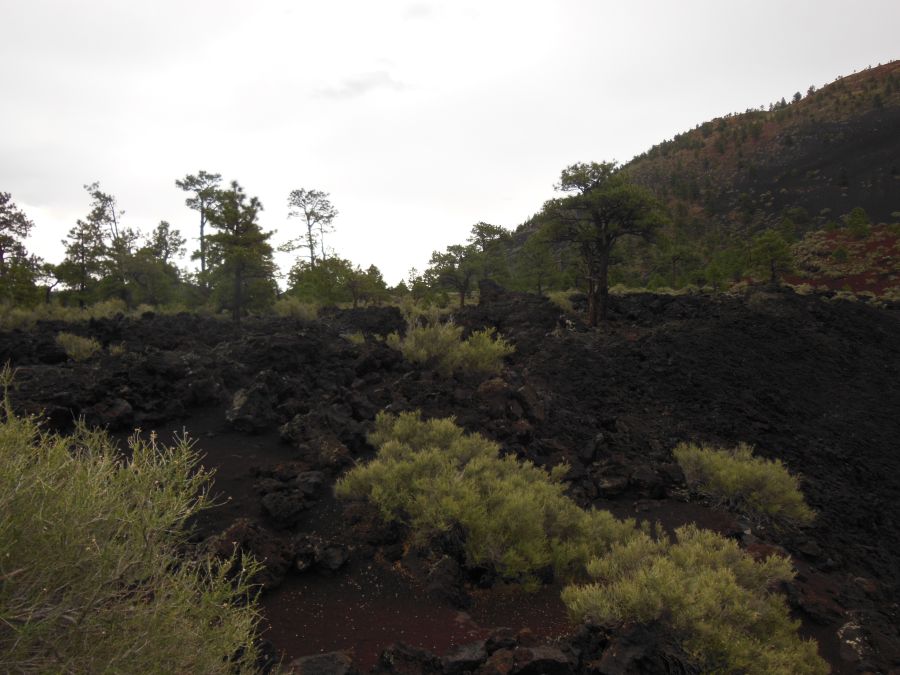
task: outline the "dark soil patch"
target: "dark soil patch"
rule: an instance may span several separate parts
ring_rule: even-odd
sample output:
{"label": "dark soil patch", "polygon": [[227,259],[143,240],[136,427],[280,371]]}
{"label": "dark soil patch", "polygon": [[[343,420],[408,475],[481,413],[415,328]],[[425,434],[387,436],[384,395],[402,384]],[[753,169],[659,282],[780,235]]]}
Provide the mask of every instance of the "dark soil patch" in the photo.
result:
{"label": "dark soil patch", "polygon": [[284,653],[287,660],[304,655],[337,651],[349,651],[360,668],[369,670],[389,645],[399,642],[442,656],[454,647],[484,639],[499,627],[510,628],[517,632],[526,628],[543,637],[556,637],[573,631],[559,597],[559,587],[546,588],[535,594],[527,594],[519,590],[498,588],[479,592],[473,608],[466,612],[436,603],[411,579],[382,562],[369,561],[355,564],[337,576],[299,576],[286,581],[277,591],[266,596],[262,601],[267,623],[265,636]]}

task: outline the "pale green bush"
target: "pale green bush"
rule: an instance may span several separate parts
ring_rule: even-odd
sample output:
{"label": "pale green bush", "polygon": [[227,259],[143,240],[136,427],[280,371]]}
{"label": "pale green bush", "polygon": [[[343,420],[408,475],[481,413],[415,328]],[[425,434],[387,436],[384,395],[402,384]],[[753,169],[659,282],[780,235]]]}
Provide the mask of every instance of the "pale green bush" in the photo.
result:
{"label": "pale green bush", "polygon": [[365,344],[366,339],[364,334],[360,331],[353,332],[349,332],[341,333],[341,337],[342,337],[351,343],[355,345],[360,345]]}
{"label": "pale green bush", "polygon": [[814,518],[816,513],[806,505],[796,476],[791,475],[779,459],[771,460],[754,456],[751,446],[741,444],[733,449],[721,449],[681,442],[672,452],[681,467],[689,484],[721,503],[758,518],[768,518],[778,522],[809,524]]}
{"label": "pale green bush", "polygon": [[576,291],[568,290],[570,291],[551,291],[546,293],[547,298],[564,312],[569,313],[574,313],[574,307],[571,301],[571,297]]}
{"label": "pale green bush", "polygon": [[806,283],[802,283],[797,285],[792,286],[793,290],[800,295],[811,295],[815,290],[812,285]]}
{"label": "pale green bush", "polygon": [[479,331],[475,331],[465,340],[459,344],[455,357],[455,367],[464,371],[485,374],[491,374],[498,373],[502,368],[504,358],[515,351],[514,347],[501,337],[495,337],[496,330],[492,327]]}
{"label": "pale green bush", "polygon": [[119,314],[125,314],[128,310],[127,305],[121,298],[111,298],[106,300],[98,302],[91,306],[88,310],[91,318],[109,318]]}
{"label": "pale green bush", "polygon": [[457,370],[484,375],[498,373],[502,368],[504,358],[514,352],[514,347],[501,337],[495,337],[495,328],[489,328],[473,332],[465,341],[461,340],[463,329],[449,321],[442,322],[436,318],[429,322],[408,322],[406,333],[402,338],[395,332],[387,336],[387,344],[393,348],[401,351],[406,359],[414,363],[434,364],[441,373],[448,375]]}
{"label": "pale green bush", "polygon": [[560,575],[571,575],[586,565],[596,583],[568,586],[562,596],[574,619],[598,622],[666,622],[708,672],[787,673],[816,674],[828,671],[813,642],[799,640],[783,599],[771,590],[774,584],[794,578],[788,559],[775,556],[758,563],[741,551],[735,542],[692,526],[678,529],[676,544],[664,536],[637,529],[633,520],[618,521],[606,511],[582,510],[565,495],[561,478],[568,467],[557,467],[549,474],[529,463],[498,455],[499,447],[478,434],[467,434],[450,419],[421,420],[419,413],[403,413],[397,416],[381,413],[368,440],[379,449],[374,461],[355,467],[337,482],[336,493],[342,497],[366,498],[376,504],[385,520],[405,522],[419,542],[458,526],[464,532],[467,561],[469,565],[491,565],[502,574],[534,585],[537,571],[551,567]]}
{"label": "pale green bush", "polygon": [[799,623],[791,620],[784,599],[771,590],[776,583],[793,579],[794,574],[787,559],[774,555],[758,563],[741,551],[736,542],[691,525],[677,529],[675,544],[664,536],[651,537],[642,532],[624,542],[614,544],[609,554],[591,561],[587,569],[597,582],[563,589],[563,600],[575,620],[602,623],[617,623],[662,621],[673,629],[706,672],[746,673],[750,675],[816,675],[829,672],[828,666],[818,655],[815,641],[800,639],[796,633]]}
{"label": "pale green bush", "polygon": [[80,362],[89,359],[102,349],[101,344],[96,340],[92,338],[86,338],[67,332],[59,332],[56,337],[56,342],[65,352],[70,359]]}
{"label": "pale green bush", "polygon": [[86,312],[75,307],[65,307],[55,304],[43,304],[30,308],[5,305],[0,309],[0,326],[7,330],[32,328],[38,321],[60,321],[73,322],[90,318]]}
{"label": "pale green bush", "polygon": [[316,321],[318,314],[318,307],[314,303],[304,302],[295,297],[285,295],[275,301],[273,308],[274,312],[279,316],[283,317],[299,319],[306,321]]}
{"label": "pale green bush", "polygon": [[461,340],[462,328],[449,321],[426,324],[414,323],[408,324],[405,335],[401,338],[398,333],[392,333],[387,336],[387,344],[391,347],[400,351],[408,361],[415,363],[443,362],[445,366],[443,370],[452,371],[452,365],[449,361],[447,355],[457,350]]}
{"label": "pale green bush", "polygon": [[4,329],[25,329],[33,327],[38,321],[53,321],[70,322],[85,321],[91,319],[109,318],[118,314],[123,314],[127,312],[127,307],[122,300],[117,298],[101,302],[83,309],[75,306],[65,306],[55,303],[40,304],[30,308],[5,305],[0,307],[0,326]]}
{"label": "pale green bush", "polygon": [[259,616],[246,582],[259,568],[255,562],[237,557],[221,562],[184,556],[187,545],[186,520],[208,505],[209,473],[199,465],[199,456],[185,438],[172,447],[159,446],[154,439],[131,438],[131,458],[122,457],[105,434],[79,426],[71,437],[44,433],[33,419],[15,417],[6,399],[0,414],[0,643],[0,672],[115,673],[225,673],[252,672],[256,655],[253,645]]}
{"label": "pale green bush", "polygon": [[619,522],[607,511],[583,510],[564,494],[565,487],[561,480],[569,467],[557,466],[551,473],[510,456],[499,458],[499,446],[478,434],[467,434],[451,419],[421,420],[419,413],[403,413],[398,416],[380,413],[369,441],[379,449],[376,459],[352,469],[336,484],[336,493],[342,497],[366,498],[376,504],[386,520],[406,522],[419,541],[458,525],[465,532],[465,549],[469,565],[491,565],[505,576],[533,583],[536,571],[550,567],[565,575],[582,568],[591,557],[608,551],[613,542],[626,540],[635,530],[634,521]]}
{"label": "pale green bush", "polygon": [[432,303],[424,303],[415,301],[411,296],[405,296],[397,305],[406,321],[411,324],[421,323],[432,324],[449,319],[452,313],[452,309],[446,306],[442,307]]}

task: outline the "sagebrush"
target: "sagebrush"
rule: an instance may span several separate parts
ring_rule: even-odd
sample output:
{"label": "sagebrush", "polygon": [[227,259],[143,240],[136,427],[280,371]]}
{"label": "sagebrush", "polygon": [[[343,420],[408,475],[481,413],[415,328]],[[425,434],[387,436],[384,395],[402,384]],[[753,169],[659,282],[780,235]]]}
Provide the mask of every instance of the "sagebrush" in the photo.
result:
{"label": "sagebrush", "polygon": [[185,438],[171,447],[158,444],[154,439],[131,438],[129,459],[122,456],[104,433],[79,426],[71,436],[45,433],[32,417],[16,417],[6,399],[0,412],[0,642],[0,672],[170,672],[213,673],[253,672],[256,655],[254,644],[259,615],[247,581],[258,569],[257,562],[237,556],[221,562],[189,554],[185,521],[209,504],[210,474],[199,465],[199,455]]}
{"label": "sagebrush", "polygon": [[689,484],[721,503],[757,519],[770,519],[774,522],[808,524],[814,520],[815,512],[807,505],[799,488],[799,479],[790,473],[779,459],[770,460],[754,456],[752,446],[741,444],[731,450],[681,442],[672,453],[681,467]]}
{"label": "sagebrush", "polygon": [[668,624],[706,672],[789,673],[827,673],[827,665],[818,657],[815,642],[799,640],[783,599],[774,590],[774,585],[794,578],[789,559],[773,556],[758,563],[739,549],[737,543],[691,525],[677,530],[675,543],[663,534],[636,527],[634,520],[620,521],[607,512],[581,509],[565,495],[562,477],[568,467],[560,466],[549,473],[527,462],[499,455],[499,446],[476,433],[467,435],[451,418],[424,421],[418,412],[395,415],[380,413],[369,441],[379,449],[375,459],[350,471],[335,486],[338,496],[365,498],[376,504],[385,520],[405,522],[420,542],[458,527],[463,533],[467,565],[490,565],[507,578],[535,585],[537,575],[547,568],[572,579],[585,569],[597,582],[565,588],[563,598],[575,620],[616,623],[661,621]]}
{"label": "sagebrush", "polygon": [[492,328],[472,332],[466,340],[462,339],[463,329],[449,320],[443,321],[436,318],[430,321],[421,318],[408,320],[405,336],[401,337],[396,333],[388,334],[387,341],[389,346],[402,352],[405,358],[414,363],[432,364],[445,376],[457,371],[485,375],[498,373],[502,368],[504,359],[516,350],[504,338],[495,335],[496,330]]}
{"label": "sagebrush", "polygon": [[92,338],[86,338],[67,332],[59,332],[56,337],[57,344],[62,348],[70,359],[80,362],[89,359],[102,349],[101,344],[96,340]]}
{"label": "sagebrush", "polygon": [[798,621],[792,621],[783,597],[773,591],[775,584],[793,579],[794,574],[788,559],[774,555],[758,563],[739,549],[737,542],[690,525],[677,529],[674,542],[664,535],[653,537],[643,532],[615,545],[607,555],[593,559],[587,568],[595,583],[566,587],[562,597],[574,619],[598,623],[663,622],[672,628],[705,672],[744,673],[751,675],[816,675],[829,672],[828,666],[818,655],[816,641],[800,639],[797,634]]}
{"label": "sagebrush", "polygon": [[379,449],[375,460],[356,467],[339,480],[335,489],[339,496],[365,498],[377,504],[385,520],[406,522],[416,536],[423,539],[459,526],[464,533],[467,562],[471,565],[490,565],[503,575],[533,584],[536,572],[550,568],[563,575],[581,570],[591,557],[607,551],[612,543],[629,538],[635,529],[634,521],[619,521],[606,511],[583,510],[564,494],[565,466],[556,467],[551,473],[511,456],[499,457],[499,446],[477,433],[467,434],[450,418],[423,421],[418,413],[403,413],[398,416],[380,413],[369,441]]}
{"label": "sagebrush", "polygon": [[[120,314],[137,317],[149,306],[143,305],[136,310],[129,312],[126,303],[116,297],[81,308],[76,306],[65,306],[55,302],[38,304],[32,307],[26,307],[4,304],[0,304],[0,327],[7,330],[14,329],[28,329],[33,327],[40,321],[46,321],[74,323],[94,319],[109,318]],[[165,307],[149,307],[155,313],[176,313],[185,309],[182,305],[172,305]]]}
{"label": "sagebrush", "polygon": [[301,301],[300,299],[289,295],[285,295],[275,301],[273,305],[273,310],[277,315],[282,317],[300,319],[304,321],[316,321],[318,314],[318,306],[314,303]]}

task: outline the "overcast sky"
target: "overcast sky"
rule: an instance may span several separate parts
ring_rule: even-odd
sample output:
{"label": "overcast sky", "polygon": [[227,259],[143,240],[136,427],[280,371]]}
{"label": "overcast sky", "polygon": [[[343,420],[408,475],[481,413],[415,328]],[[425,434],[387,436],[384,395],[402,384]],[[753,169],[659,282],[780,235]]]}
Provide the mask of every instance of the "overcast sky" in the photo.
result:
{"label": "overcast sky", "polygon": [[[541,208],[562,168],[577,161],[627,160],[663,140],[714,117],[759,106],[900,56],[900,4],[899,0],[655,1],[608,2],[604,0],[434,2],[332,1],[0,0],[0,185],[36,223],[30,248],[54,263],[62,259],[62,238],[90,204],[82,185],[95,181],[119,200],[127,224],[148,230],[165,219],[190,237],[197,237],[198,215],[187,208],[174,180],[203,169],[237,181],[264,204],[261,222],[276,244],[299,234],[300,221],[287,219],[286,196],[296,188],[327,190],[340,213],[326,246],[363,267],[378,264],[391,284],[405,277],[410,267],[424,268],[432,250],[464,241],[471,226],[480,220],[513,228]],[[290,268],[290,256],[280,256],[282,270]]]}

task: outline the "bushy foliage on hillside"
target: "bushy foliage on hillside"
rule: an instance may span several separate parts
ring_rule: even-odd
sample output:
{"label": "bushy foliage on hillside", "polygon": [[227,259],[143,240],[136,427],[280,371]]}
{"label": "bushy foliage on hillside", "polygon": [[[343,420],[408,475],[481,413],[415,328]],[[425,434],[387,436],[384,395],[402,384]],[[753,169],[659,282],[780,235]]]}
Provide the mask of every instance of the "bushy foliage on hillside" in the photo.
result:
{"label": "bushy foliage on hillside", "polygon": [[458,370],[463,372],[487,375],[499,372],[502,368],[504,358],[514,352],[514,347],[501,337],[495,335],[495,328],[490,328],[473,332],[466,340],[462,339],[463,329],[449,320],[442,320],[435,314],[429,318],[410,316],[405,334],[402,338],[396,332],[387,336],[388,345],[402,352],[405,358],[413,363],[434,364],[441,373],[448,375]]}
{"label": "bushy foliage on hillside", "polygon": [[315,321],[318,315],[318,307],[315,303],[305,302],[293,296],[284,295],[274,302],[273,309],[277,315],[282,317],[300,319],[306,321]]}
{"label": "bushy foliage on hillside", "polygon": [[187,519],[208,505],[209,473],[199,466],[199,456],[185,438],[170,448],[136,437],[131,440],[131,457],[125,460],[106,435],[80,426],[71,437],[45,433],[33,418],[14,415],[7,399],[0,410],[0,637],[0,672],[168,672],[223,673],[252,671],[255,655],[253,643],[258,617],[245,581],[258,569],[255,562],[238,558],[217,562],[182,555],[187,543],[184,526]]}
{"label": "bushy foliage on hillside", "polygon": [[779,459],[771,460],[754,456],[751,446],[741,444],[733,449],[721,449],[686,443],[681,443],[674,449],[673,454],[684,472],[689,484],[708,494],[718,501],[757,518],[768,518],[775,521],[804,524],[812,522],[816,513],[807,505],[799,488],[799,479],[790,473]]}
{"label": "bushy foliage on hillside", "polygon": [[336,491],[340,497],[366,498],[377,505],[386,521],[404,521],[420,541],[457,527],[463,531],[468,565],[491,565],[504,576],[533,583],[538,572],[549,567],[563,575],[574,575],[586,567],[595,583],[568,586],[562,596],[574,619],[618,623],[663,621],[673,630],[708,672],[787,673],[822,673],[828,670],[817,654],[815,642],[800,640],[782,597],[772,591],[775,584],[794,578],[789,560],[776,556],[757,562],[740,550],[736,542],[692,525],[677,530],[676,542],[662,534],[636,528],[634,521],[618,521],[606,511],[583,510],[565,496],[561,478],[568,467],[557,467],[550,473],[511,457],[499,457],[499,447],[478,434],[467,434],[450,419],[422,420],[418,413],[403,413],[398,416],[381,413],[368,440],[379,449],[375,460],[353,469],[337,482]]}
{"label": "bushy foliage on hillside", "polygon": [[799,623],[791,620],[784,599],[771,591],[775,584],[792,579],[794,575],[788,560],[774,555],[758,563],[740,550],[734,541],[692,525],[677,529],[675,542],[664,536],[652,537],[642,532],[624,542],[615,544],[608,555],[592,560],[587,569],[596,583],[566,587],[562,598],[575,619],[617,623],[664,621],[682,637],[685,646],[698,660],[706,672],[739,672],[751,675],[790,675],[827,673],[829,668],[818,655],[815,641],[800,639],[796,633]]}
{"label": "bushy foliage on hillside", "polygon": [[88,359],[102,349],[101,344],[96,340],[92,338],[86,338],[67,332],[60,332],[56,338],[57,344],[62,347],[68,357],[75,361],[83,361]]}
{"label": "bushy foliage on hillside", "polygon": [[592,556],[604,554],[614,542],[626,541],[635,531],[634,521],[619,521],[606,511],[584,511],[565,495],[562,479],[568,467],[559,465],[551,473],[510,456],[499,457],[499,446],[478,434],[466,434],[451,418],[423,421],[418,413],[403,413],[398,416],[380,413],[369,441],[379,449],[376,459],[355,468],[338,481],[335,492],[342,497],[366,498],[377,504],[385,520],[406,522],[418,538],[425,539],[458,525],[465,534],[465,549],[469,565],[490,565],[506,577],[533,581],[536,573],[548,567],[566,575],[582,568]]}

